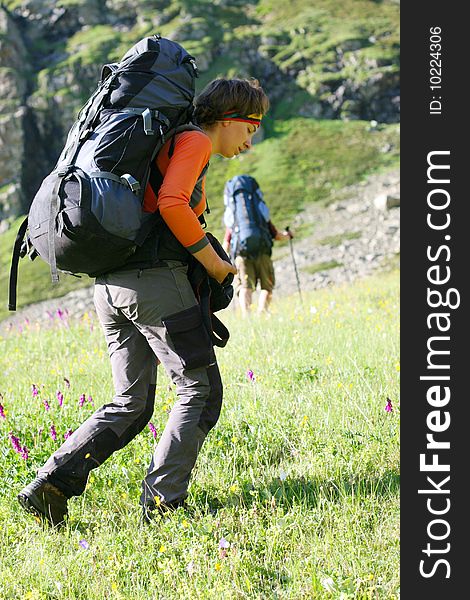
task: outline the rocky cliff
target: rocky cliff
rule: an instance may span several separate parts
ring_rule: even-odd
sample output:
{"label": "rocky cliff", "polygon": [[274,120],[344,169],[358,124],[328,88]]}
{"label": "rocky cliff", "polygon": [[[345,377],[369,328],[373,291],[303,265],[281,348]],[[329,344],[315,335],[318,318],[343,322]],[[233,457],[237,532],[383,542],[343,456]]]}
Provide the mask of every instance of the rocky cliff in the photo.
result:
{"label": "rocky cliff", "polygon": [[102,63],[118,60],[130,46],[143,36],[157,33],[178,41],[196,56],[201,73],[200,86],[216,75],[254,76],[261,80],[272,101],[271,120],[299,116],[309,119],[364,119],[387,123],[399,122],[399,72],[398,3],[390,0],[378,3],[371,0],[317,1],[313,9],[309,0],[294,0],[288,4],[275,0],[244,1],[232,0],[134,0],[6,0],[0,7],[0,220],[26,212],[41,180],[53,166],[61,150],[66,133],[81,106],[98,81]]}

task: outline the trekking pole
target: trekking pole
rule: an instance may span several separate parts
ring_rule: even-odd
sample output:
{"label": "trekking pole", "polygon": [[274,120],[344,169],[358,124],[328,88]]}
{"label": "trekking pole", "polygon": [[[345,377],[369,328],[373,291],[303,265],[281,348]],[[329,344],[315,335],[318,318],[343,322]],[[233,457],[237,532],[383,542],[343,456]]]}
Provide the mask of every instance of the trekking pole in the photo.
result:
{"label": "trekking pole", "polygon": [[[291,255],[294,267],[299,295],[301,303],[303,303],[302,299],[300,283],[297,267],[294,255],[292,238],[293,237],[289,236],[289,243]],[[285,229],[286,232],[289,233],[289,227],[288,225]]]}

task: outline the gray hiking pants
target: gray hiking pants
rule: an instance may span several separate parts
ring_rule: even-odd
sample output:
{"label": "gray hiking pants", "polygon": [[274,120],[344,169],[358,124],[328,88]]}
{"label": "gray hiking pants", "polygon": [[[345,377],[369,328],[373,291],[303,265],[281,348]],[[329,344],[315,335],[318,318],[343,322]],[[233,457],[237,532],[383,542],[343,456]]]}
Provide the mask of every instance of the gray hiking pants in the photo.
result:
{"label": "gray hiking pants", "polygon": [[156,497],[167,503],[186,497],[190,476],[200,449],[207,434],[218,420],[222,401],[222,384],[211,341],[203,324],[199,307],[186,275],[187,267],[179,261],[167,261],[167,266],[141,270],[136,269],[112,273],[96,280],[94,302],[106,339],[111,362],[115,395],[112,402],[101,407],[80,426],[50,458],[37,474],[43,474],[68,497],[81,494],[85,488],[89,472],[101,464],[115,451],[125,446],[146,426],[153,413],[156,379],[156,356],[160,361],[176,387],[178,399],[171,411],[165,428],[155,450],[143,484],[141,503],[150,506]]}

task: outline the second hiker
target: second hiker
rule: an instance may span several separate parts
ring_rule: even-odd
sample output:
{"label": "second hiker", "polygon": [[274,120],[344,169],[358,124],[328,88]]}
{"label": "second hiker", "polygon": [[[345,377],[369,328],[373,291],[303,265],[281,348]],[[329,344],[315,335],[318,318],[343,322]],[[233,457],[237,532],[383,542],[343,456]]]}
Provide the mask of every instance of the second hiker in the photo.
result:
{"label": "second hiker", "polygon": [[274,267],[271,257],[273,240],[283,240],[293,237],[291,232],[278,230],[270,220],[270,212],[257,181],[250,175],[238,175],[226,182],[224,190],[224,222],[226,229],[224,240],[224,248],[232,257],[238,270],[238,298],[243,317],[250,313],[252,301],[252,296],[259,282],[260,289],[258,300],[258,313],[266,312],[270,304],[275,283]]}

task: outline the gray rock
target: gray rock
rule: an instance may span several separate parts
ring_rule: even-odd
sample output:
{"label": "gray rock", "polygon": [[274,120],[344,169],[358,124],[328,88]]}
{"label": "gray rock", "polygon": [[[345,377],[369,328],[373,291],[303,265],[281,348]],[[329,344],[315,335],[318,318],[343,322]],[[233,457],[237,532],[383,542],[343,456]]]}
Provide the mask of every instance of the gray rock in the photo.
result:
{"label": "gray rock", "polygon": [[375,197],[374,202],[374,206],[378,209],[383,211],[400,206],[400,196],[395,195],[391,195],[384,193]]}

